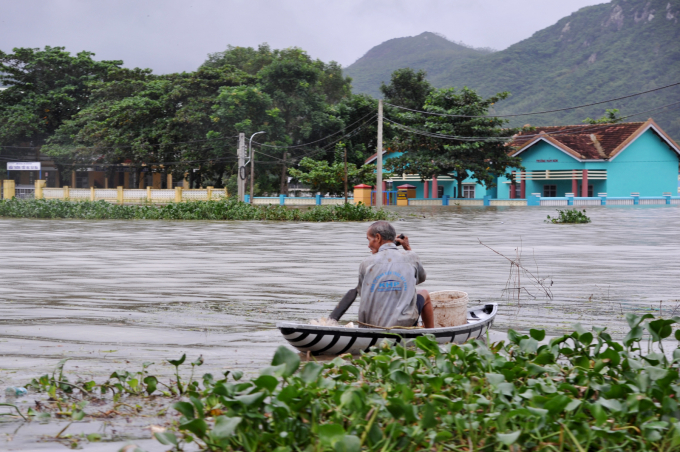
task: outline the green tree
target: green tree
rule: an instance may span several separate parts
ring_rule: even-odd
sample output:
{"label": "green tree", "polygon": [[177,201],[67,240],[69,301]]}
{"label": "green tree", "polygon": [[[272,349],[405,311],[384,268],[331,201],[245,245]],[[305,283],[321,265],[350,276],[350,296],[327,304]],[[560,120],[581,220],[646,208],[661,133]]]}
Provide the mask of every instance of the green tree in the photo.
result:
{"label": "green tree", "polygon": [[589,117],[582,121],[583,123],[590,124],[606,124],[620,122],[621,118],[618,115],[619,109],[606,109],[605,114],[601,118],[597,119],[593,119]]}
{"label": "green tree", "polygon": [[11,54],[0,51],[0,84],[8,88],[0,92],[0,143],[5,144],[13,144],[26,141],[32,141],[34,145],[41,145],[64,122],[76,114],[89,103],[90,90],[89,85],[96,81],[107,81],[125,78],[144,77],[149,71],[136,69],[130,70],[121,68],[123,61],[94,61],[92,52],[80,52],[74,57],[62,47],[47,47],[43,50],[28,48],[15,48]]}
{"label": "green tree", "polygon": [[493,187],[497,177],[505,175],[509,177],[507,170],[511,167],[521,168],[521,159],[509,155],[506,142],[521,129],[506,127],[507,120],[486,115],[492,105],[508,97],[509,93],[500,93],[485,99],[473,90],[466,88],[458,91],[454,88],[432,90],[421,109],[428,112],[451,116],[430,115],[410,112],[395,114],[397,121],[411,128],[411,130],[398,129],[396,138],[389,143],[388,147],[403,154],[386,162],[385,167],[389,170],[398,173],[417,173],[424,179],[445,175],[453,177],[457,182],[457,196],[462,198],[462,184],[469,176],[488,187]]}
{"label": "green tree", "polygon": [[410,68],[404,68],[394,71],[391,75],[391,79],[388,85],[381,83],[380,89],[386,102],[396,105],[416,110],[421,110],[428,96],[433,92],[434,88],[426,79],[427,73],[423,70],[415,71]]}
{"label": "green tree", "polygon": [[[55,132],[61,126],[89,104],[91,92],[90,87],[91,83],[130,79],[142,79],[148,76],[151,71],[138,69],[129,70],[121,67],[123,61],[97,61],[93,59],[94,53],[88,52],[81,52],[73,56],[62,47],[47,47],[42,50],[35,48],[14,48],[12,53],[0,52],[0,85],[6,86],[5,90],[0,91],[0,145],[21,147],[30,146],[38,148],[46,142]],[[62,177],[69,177],[69,172],[61,160],[56,162]]]}
{"label": "green tree", "polygon": [[[305,185],[309,186],[314,192],[327,193],[333,196],[339,195],[344,193],[344,176],[345,166],[343,161],[339,158],[331,164],[324,160],[316,160],[306,157],[301,160],[298,168],[290,168],[288,171],[290,175]],[[348,189],[358,184],[364,184],[375,185],[376,182],[375,165],[366,165],[359,167],[352,163],[347,163],[347,169]]]}
{"label": "green tree", "polygon": [[236,139],[223,134],[208,140],[207,135],[216,128],[212,108],[221,88],[232,87],[253,81],[252,77],[233,67],[218,68],[201,68],[197,72],[145,77],[139,80],[118,80],[93,84],[90,103],[61,127],[44,148],[46,153],[60,159],[70,159],[75,164],[98,162],[108,164],[128,162],[141,171],[141,165],[155,166],[179,179],[187,172],[197,184],[221,186],[224,173],[228,166],[235,172]]}
{"label": "green tree", "polygon": [[233,63],[250,71],[255,71],[256,83],[247,89],[224,89],[215,103],[214,115],[216,128],[249,134],[261,130],[268,132],[255,143],[257,177],[259,185],[266,192],[276,192],[287,193],[287,167],[309,156],[323,155],[325,147],[333,141],[320,141],[310,146],[303,145],[323,138],[329,130],[338,131],[345,125],[343,120],[332,107],[350,96],[350,80],[342,75],[341,67],[336,62],[326,63],[311,58],[303,50],[296,48],[272,50],[267,46],[262,46],[257,50],[246,48],[231,48],[217,55],[212,55],[206,65],[213,67]]}

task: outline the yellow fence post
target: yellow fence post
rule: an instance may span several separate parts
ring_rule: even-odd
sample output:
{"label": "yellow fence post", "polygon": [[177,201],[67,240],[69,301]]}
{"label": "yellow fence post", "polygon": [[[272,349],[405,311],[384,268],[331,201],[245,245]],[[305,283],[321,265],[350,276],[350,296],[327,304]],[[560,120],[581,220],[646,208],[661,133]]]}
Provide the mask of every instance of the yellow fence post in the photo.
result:
{"label": "yellow fence post", "polygon": [[118,186],[117,189],[117,201],[119,204],[123,204],[124,200],[124,195],[123,188],[122,186]]}
{"label": "yellow fence post", "polygon": [[46,181],[44,180],[36,180],[35,183],[35,196],[34,194],[35,199],[43,199],[44,197],[43,189],[46,185]]}
{"label": "yellow fence post", "polygon": [[15,195],[15,181],[13,180],[4,180],[3,183],[3,198],[6,199],[11,199],[16,196]]}
{"label": "yellow fence post", "polygon": [[92,188],[91,186],[90,201],[95,201],[95,190],[94,185]]}
{"label": "yellow fence post", "polygon": [[212,192],[214,187],[210,186],[208,186],[207,189],[207,199],[209,202],[212,198]]}
{"label": "yellow fence post", "polygon": [[182,201],[182,187],[177,186],[176,188],[175,186],[175,202],[178,203]]}
{"label": "yellow fence post", "polygon": [[225,199],[229,197],[229,195],[227,187],[225,186],[224,190],[225,196],[224,194]]}
{"label": "yellow fence post", "polygon": [[65,200],[70,198],[70,189],[68,185],[64,185],[66,186],[63,186],[63,199],[65,199]]}
{"label": "yellow fence post", "polygon": [[151,186],[147,186],[147,202],[151,203]]}

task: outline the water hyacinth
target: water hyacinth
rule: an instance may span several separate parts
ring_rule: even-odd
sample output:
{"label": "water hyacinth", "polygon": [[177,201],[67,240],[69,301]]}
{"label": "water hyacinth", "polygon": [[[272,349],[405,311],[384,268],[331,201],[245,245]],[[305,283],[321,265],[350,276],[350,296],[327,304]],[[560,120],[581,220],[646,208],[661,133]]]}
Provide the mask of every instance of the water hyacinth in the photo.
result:
{"label": "water hyacinth", "polygon": [[671,325],[680,319],[666,320],[628,315],[631,330],[622,344],[614,341],[603,327],[577,331],[540,345],[546,333],[534,329],[529,336],[509,331],[509,341],[487,347],[482,341],[442,347],[426,336],[415,340],[416,349],[383,345],[359,357],[343,356],[325,364],[309,362],[301,366],[299,354],[280,346],[270,366],[250,382],[215,380],[210,376],[203,377],[204,388],[190,387],[185,400],[174,405],[181,417],[176,431],[155,435],[163,444],[181,448],[183,443],[195,441],[206,450],[273,450],[277,451],[310,450],[356,451],[363,450],[552,450],[556,451],[643,450],[680,450],[680,412],[678,408],[680,348],[675,349],[670,360],[664,353],[643,352],[643,335],[648,336],[650,348],[664,348],[660,341],[671,335]]}
{"label": "water hyacinth", "polygon": [[[242,381],[242,373],[228,371],[218,378],[209,373],[194,381],[194,370],[203,364],[202,357],[188,364],[185,356],[168,362],[175,367],[175,380],[165,384],[149,373],[148,362],[140,372],[115,371],[106,382],[83,381],[69,382],[63,372],[64,359],[53,373],[33,380],[27,387],[51,395],[39,414],[29,408],[26,416],[13,406],[25,418],[68,414],[77,420],[87,417],[86,402],[113,394],[115,404],[143,403],[139,399],[164,397],[174,401],[175,420],[152,432],[156,439],[173,450],[182,450],[185,445],[211,451],[334,451],[338,452],[442,450],[461,451],[615,451],[680,451],[680,410],[678,406],[680,349],[663,350],[680,316],[669,319],[627,315],[630,330],[622,343],[614,341],[603,327],[589,331],[577,326],[575,332],[546,341],[544,330],[530,330],[529,336],[508,331],[508,341],[489,345],[479,341],[441,346],[427,336],[416,339],[413,347],[384,343],[359,356],[344,355],[326,363],[301,362],[301,355],[283,346],[278,348],[270,365],[249,381]],[[191,364],[190,376],[179,367]],[[675,330],[675,339],[680,340],[680,330]]]}
{"label": "water hyacinth", "polygon": [[59,200],[29,200],[12,199],[8,200],[0,200],[0,217],[31,218],[93,219],[158,220],[252,220],[324,222],[337,221],[372,221],[389,219],[389,214],[383,210],[375,210],[367,206],[350,204],[327,206],[314,206],[306,210],[290,208],[277,205],[252,205],[231,199],[223,200],[186,202],[161,205],[146,204],[138,205],[120,205],[102,201],[81,201],[75,202]]}

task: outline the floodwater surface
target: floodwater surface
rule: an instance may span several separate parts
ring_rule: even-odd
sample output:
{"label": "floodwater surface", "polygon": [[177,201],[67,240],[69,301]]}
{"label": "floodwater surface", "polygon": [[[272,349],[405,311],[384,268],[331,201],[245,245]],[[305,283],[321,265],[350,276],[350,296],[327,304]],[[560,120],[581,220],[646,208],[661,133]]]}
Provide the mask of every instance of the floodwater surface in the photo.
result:
{"label": "floodwater surface", "polygon": [[[241,370],[251,374],[269,363],[276,347],[285,343],[274,326],[279,321],[305,321],[327,315],[345,292],[356,285],[359,262],[369,254],[365,234],[368,223],[315,223],[156,221],[95,221],[0,219],[0,388],[27,383],[31,378],[51,372],[58,360],[69,358],[65,368],[69,378],[105,380],[114,370],[139,370],[143,362],[154,362],[151,374],[169,376],[173,368],[165,360],[178,358],[185,352],[189,362],[202,355],[205,362],[199,373]],[[607,326],[616,338],[626,333],[624,314],[629,312],[680,315],[680,296],[675,287],[680,268],[680,209],[675,206],[662,207],[588,208],[592,223],[581,225],[549,225],[543,221],[553,208],[455,208],[413,211],[396,210],[402,220],[393,222],[398,232],[408,235],[427,272],[427,280],[421,287],[430,290],[458,289],[469,293],[471,304],[498,302],[501,307],[495,330],[545,328],[551,336],[570,330],[573,324]],[[65,421],[41,424],[3,421],[0,416],[0,450],[51,450],[65,447],[50,440],[65,425]],[[147,450],[163,450],[146,428],[154,419],[135,419],[126,426],[103,423],[75,423],[69,428],[73,434],[110,428],[121,431],[112,442],[83,445],[89,450],[117,450],[130,438]],[[482,245],[479,241],[514,260],[520,253],[522,265],[543,282],[553,299],[521,271],[519,281],[508,260]],[[24,411],[35,399],[31,394],[17,400]],[[356,320],[357,303],[342,320]]]}

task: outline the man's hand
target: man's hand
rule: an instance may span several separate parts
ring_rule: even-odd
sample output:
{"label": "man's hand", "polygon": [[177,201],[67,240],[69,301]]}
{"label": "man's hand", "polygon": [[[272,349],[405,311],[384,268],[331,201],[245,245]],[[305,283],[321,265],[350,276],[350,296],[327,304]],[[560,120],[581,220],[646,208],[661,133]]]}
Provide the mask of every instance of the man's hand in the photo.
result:
{"label": "man's hand", "polygon": [[408,236],[402,236],[404,235],[397,237],[395,241],[398,247],[400,244],[404,249],[405,250],[411,250],[411,248],[409,242]]}

